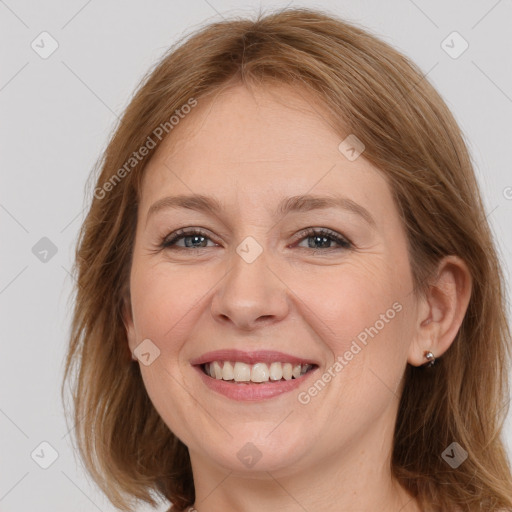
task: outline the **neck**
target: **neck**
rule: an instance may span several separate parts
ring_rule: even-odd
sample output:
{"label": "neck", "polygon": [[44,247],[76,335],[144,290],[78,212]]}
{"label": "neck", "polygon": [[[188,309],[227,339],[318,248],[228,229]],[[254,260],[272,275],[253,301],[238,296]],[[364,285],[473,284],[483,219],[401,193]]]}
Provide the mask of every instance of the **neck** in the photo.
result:
{"label": "neck", "polygon": [[422,512],[417,503],[392,477],[390,463],[393,429],[378,421],[372,430],[349,446],[332,452],[326,457],[317,457],[301,464],[276,470],[243,472],[223,468],[198,453],[190,452],[196,495],[193,512],[228,512],[232,511],[257,512],[264,510],[279,510],[283,512],[302,512],[306,510],[318,512],[332,512],[334,503],[337,512],[352,512],[356,510],[378,510],[382,512]]}
{"label": "neck", "polygon": [[[297,475],[292,478],[279,478],[269,472],[266,479],[260,474],[261,479],[234,476],[229,473],[219,474],[217,480],[208,482],[210,493],[196,493],[197,498],[195,504],[186,512],[233,512],[243,510],[247,512],[261,512],[261,510],[279,510],[283,512],[302,512],[306,511],[325,512],[332,512],[334,503],[338,512],[352,512],[356,510],[378,510],[382,512],[421,512],[416,500],[397,484],[391,480],[380,483],[363,481],[367,486],[360,485],[353,487],[344,482],[331,483],[331,486],[310,475],[302,478]],[[373,489],[371,495],[366,492],[369,488]]]}

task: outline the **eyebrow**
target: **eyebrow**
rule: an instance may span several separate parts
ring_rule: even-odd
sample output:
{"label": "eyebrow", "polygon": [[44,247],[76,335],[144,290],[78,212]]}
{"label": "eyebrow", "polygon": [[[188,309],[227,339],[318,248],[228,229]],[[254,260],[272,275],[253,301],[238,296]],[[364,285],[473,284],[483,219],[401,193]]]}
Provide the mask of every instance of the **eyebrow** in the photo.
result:
{"label": "eyebrow", "polygon": [[[376,223],[369,211],[359,204],[346,197],[321,196],[305,195],[299,195],[283,199],[275,211],[275,215],[281,217],[290,212],[305,212],[319,209],[336,208],[345,210],[358,215],[364,219],[368,224],[374,228],[376,227]],[[155,202],[149,209],[147,215],[147,220],[158,211],[171,208],[182,208],[220,215],[223,209],[221,202],[215,198],[199,194],[183,195],[165,197]]]}

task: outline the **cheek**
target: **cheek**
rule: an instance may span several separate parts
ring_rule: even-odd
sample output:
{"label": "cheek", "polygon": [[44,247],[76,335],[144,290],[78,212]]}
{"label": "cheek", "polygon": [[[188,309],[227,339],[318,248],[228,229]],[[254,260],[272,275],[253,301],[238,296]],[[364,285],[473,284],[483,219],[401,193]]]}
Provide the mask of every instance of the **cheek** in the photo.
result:
{"label": "cheek", "polygon": [[[322,340],[329,348],[333,355],[332,363],[324,371],[330,375],[325,377],[329,382],[316,398],[315,391],[311,390],[312,407],[317,418],[322,417],[327,424],[338,425],[342,420],[349,430],[354,428],[354,434],[365,426],[369,428],[397,398],[399,384],[406,364],[408,340],[408,320],[406,314],[408,307],[401,290],[388,274],[353,269],[353,272],[346,272],[340,277],[330,280],[323,298],[316,295],[306,303],[318,316],[316,324],[323,334]],[[338,407],[332,409],[332,403],[336,403]]]}
{"label": "cheek", "polygon": [[146,391],[156,411],[173,433],[188,446],[195,439],[191,431],[191,425],[201,425],[202,429],[208,428],[208,423],[201,413],[202,409],[197,407],[197,402],[194,398],[194,389],[190,387],[181,372],[179,366],[173,366],[166,357],[164,352],[151,366],[141,366],[141,374]]}
{"label": "cheek", "polygon": [[[198,316],[202,308],[202,304],[218,280],[214,277],[212,272],[205,268],[182,265],[173,265],[167,262],[159,262],[153,265],[134,262],[131,280],[131,297],[134,320],[138,342],[148,338],[158,346],[162,354],[175,356],[190,335],[198,321]],[[167,364],[175,364],[171,358]]]}
{"label": "cheek", "polygon": [[[330,273],[329,278],[322,280],[324,286],[319,286],[318,280],[308,278],[298,282],[298,294],[308,306],[303,311],[311,311],[308,322],[313,328],[316,334],[332,353],[332,365],[328,367],[335,376],[332,380],[332,392],[337,396],[336,401],[355,413],[365,403],[382,402],[394,395],[388,391],[396,389],[406,363],[409,332],[407,314],[410,298],[405,291],[404,280],[385,270],[387,266],[380,262],[371,264],[349,265]],[[361,409],[361,419],[366,413]]]}
{"label": "cheek", "polygon": [[325,269],[321,272],[297,275],[293,287],[294,294],[306,305],[301,311],[309,316],[310,324],[314,325],[318,335],[331,346],[332,350],[338,353],[347,350],[351,340],[361,333],[360,339],[364,340],[365,328],[371,328],[377,321],[377,330],[388,332],[397,327],[402,294],[401,288],[397,286],[398,280],[384,270],[382,265],[373,262],[366,264],[350,264],[334,267],[329,272]]}
{"label": "cheek", "polygon": [[197,420],[200,415],[194,405],[193,392],[184,373],[180,353],[197,323],[197,313],[200,308],[199,302],[206,292],[208,276],[196,270],[192,272],[189,267],[174,267],[164,262],[159,262],[155,265],[148,264],[144,267],[138,262],[134,261],[131,286],[132,307],[138,342],[149,338],[158,348],[159,356],[149,365],[139,364],[144,386],[153,405],[168,426],[182,440],[190,441],[190,422]]}

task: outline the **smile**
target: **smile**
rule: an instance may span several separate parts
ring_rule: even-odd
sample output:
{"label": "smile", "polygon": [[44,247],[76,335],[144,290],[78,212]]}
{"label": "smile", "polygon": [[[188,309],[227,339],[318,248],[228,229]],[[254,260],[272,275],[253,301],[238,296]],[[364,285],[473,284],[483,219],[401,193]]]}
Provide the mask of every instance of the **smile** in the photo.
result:
{"label": "smile", "polygon": [[190,363],[205,386],[210,391],[236,401],[260,401],[272,398],[292,391],[311,379],[319,368],[320,362],[314,358],[307,358],[273,350],[266,350],[248,351],[236,349],[222,349],[209,352],[192,359]]}
{"label": "smile", "polygon": [[257,384],[269,382],[288,381],[294,379],[298,379],[316,367],[316,365],[310,364],[298,364],[292,365],[291,363],[273,362],[269,364],[263,362],[259,362],[251,365],[240,361],[235,362],[229,361],[216,361],[201,365],[203,372],[208,376],[217,380],[221,380],[233,383],[255,383]]}

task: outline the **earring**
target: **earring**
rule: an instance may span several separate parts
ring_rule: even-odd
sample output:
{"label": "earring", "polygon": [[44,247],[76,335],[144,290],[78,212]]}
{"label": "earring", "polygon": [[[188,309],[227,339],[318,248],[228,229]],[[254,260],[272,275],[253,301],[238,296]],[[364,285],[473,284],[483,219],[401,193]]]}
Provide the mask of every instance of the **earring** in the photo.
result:
{"label": "earring", "polygon": [[430,351],[426,351],[424,353],[424,357],[427,359],[427,363],[425,363],[421,366],[429,367],[433,366],[435,363],[436,358],[435,358],[434,354]]}

